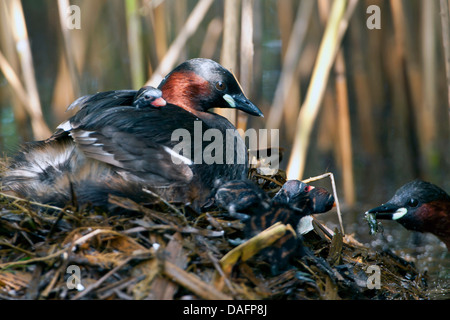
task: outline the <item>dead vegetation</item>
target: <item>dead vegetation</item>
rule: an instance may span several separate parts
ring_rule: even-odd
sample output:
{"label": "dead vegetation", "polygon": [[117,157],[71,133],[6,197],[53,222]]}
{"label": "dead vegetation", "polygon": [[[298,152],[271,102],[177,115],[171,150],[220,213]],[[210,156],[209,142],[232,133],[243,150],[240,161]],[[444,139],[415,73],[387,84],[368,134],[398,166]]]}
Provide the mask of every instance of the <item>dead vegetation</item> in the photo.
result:
{"label": "dead vegetation", "polygon": [[[304,236],[304,245],[313,253],[293,262],[291,268],[274,276],[264,257],[264,249],[287,232],[293,231],[290,226],[277,224],[237,246],[233,240],[242,237],[243,224],[220,210],[199,213],[187,208],[162,203],[146,206],[121,198],[110,198],[111,202],[124,209],[124,214],[113,215],[97,210],[68,207],[61,210],[36,204],[2,195],[0,217],[0,299],[212,299],[216,300],[229,299],[426,299],[424,277],[409,263],[390,252],[378,252],[359,243],[350,235],[343,236],[337,229],[333,231],[314,220],[314,230]],[[271,194],[279,189],[284,180],[283,171],[272,177],[259,176],[252,170],[252,177],[263,189]],[[371,277],[371,266],[377,266],[381,272],[380,288],[370,289]]]}

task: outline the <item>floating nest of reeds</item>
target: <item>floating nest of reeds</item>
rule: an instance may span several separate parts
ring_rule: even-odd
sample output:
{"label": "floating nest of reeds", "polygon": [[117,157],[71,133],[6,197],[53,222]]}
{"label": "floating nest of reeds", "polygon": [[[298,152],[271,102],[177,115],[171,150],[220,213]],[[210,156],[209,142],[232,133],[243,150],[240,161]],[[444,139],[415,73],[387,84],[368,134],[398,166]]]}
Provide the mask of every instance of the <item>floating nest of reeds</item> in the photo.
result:
{"label": "floating nest of reeds", "polygon": [[[235,239],[242,237],[243,224],[222,210],[198,213],[187,207],[181,207],[161,201],[151,206],[144,206],[128,199],[113,197],[109,200],[129,213],[112,215],[87,208],[55,208],[1,195],[0,228],[0,299],[267,299],[427,299],[423,277],[412,264],[388,251],[379,252],[360,244],[350,235],[343,236],[338,230],[332,231],[313,219],[314,229],[302,237],[310,254],[294,260],[289,268],[277,274],[271,273],[271,266],[266,262],[263,249],[288,232],[292,232],[291,226],[277,224],[237,246]],[[272,196],[286,180],[282,171],[273,176],[260,176],[253,170],[249,176]]]}

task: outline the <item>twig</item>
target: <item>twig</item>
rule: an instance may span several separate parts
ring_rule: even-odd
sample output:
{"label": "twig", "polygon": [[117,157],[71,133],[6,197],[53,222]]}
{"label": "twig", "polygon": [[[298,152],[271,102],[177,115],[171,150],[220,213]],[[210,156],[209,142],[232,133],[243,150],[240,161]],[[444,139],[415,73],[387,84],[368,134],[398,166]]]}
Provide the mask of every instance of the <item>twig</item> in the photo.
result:
{"label": "twig", "polygon": [[342,219],[340,208],[339,200],[337,195],[337,191],[335,183],[334,176],[332,173],[326,173],[315,177],[311,177],[307,179],[301,180],[305,183],[308,183],[314,181],[315,181],[328,177],[330,178],[333,192],[333,195],[335,199],[336,208],[339,222],[342,235],[345,235]]}
{"label": "twig", "polygon": [[7,246],[13,249],[24,253],[30,256],[34,256],[36,254],[32,252],[21,248],[13,245],[7,242],[3,241],[1,243],[0,241],[0,246]]}
{"label": "twig", "polygon": [[137,277],[131,276],[127,278],[125,278],[114,283],[106,285],[102,288],[98,289],[96,293],[100,300],[103,300],[110,296],[114,293],[116,293],[125,288],[131,285],[141,281],[145,279],[146,275],[142,274]]}
{"label": "twig", "polygon": [[225,273],[224,273],[220,264],[218,260],[213,255],[209,250],[207,253],[209,258],[212,262],[216,270],[223,280],[225,284],[232,294],[234,294],[236,293],[229,279]]}
{"label": "twig", "polygon": [[274,179],[267,176],[262,175],[255,173],[254,176],[261,179],[267,180],[276,184],[279,186],[283,186],[284,185],[280,182]]}
{"label": "twig", "polygon": [[203,299],[220,300],[231,300],[231,297],[219,291],[210,285],[206,283],[201,280],[195,275],[184,270],[178,267],[174,264],[164,260],[163,269],[163,273],[172,280],[191,291],[198,296]]}
{"label": "twig", "polygon": [[99,229],[97,229],[79,238],[75,241],[73,243],[72,247],[73,247],[84,244],[87,240],[99,234],[104,233],[114,233],[113,231],[109,230]]}
{"label": "twig", "polygon": [[19,197],[7,194],[0,192],[0,196],[1,196],[19,201],[23,201],[28,203],[32,205],[34,205],[45,208],[59,211],[63,211],[64,209],[54,206],[44,204],[32,201],[27,200]]}
{"label": "twig", "polygon": [[62,219],[64,217],[65,211],[66,210],[62,210],[58,215],[55,221],[52,225],[49,232],[48,233],[46,237],[46,239],[50,239],[50,238],[54,233],[58,224]]}
{"label": "twig", "polygon": [[36,262],[40,262],[49,260],[57,257],[63,254],[69,250],[71,248],[64,248],[54,253],[44,257],[40,257],[27,260],[10,262],[0,264],[0,269],[5,269],[12,266],[22,265],[29,264]]}
{"label": "twig", "polygon": [[85,243],[89,239],[98,234],[103,233],[110,233],[120,235],[120,233],[110,230],[101,229],[97,229],[86,235],[79,238],[75,241],[64,248],[57,251],[52,254],[43,257],[39,257],[27,260],[21,261],[17,261],[0,264],[0,269],[8,268],[12,266],[30,264],[36,262],[40,262],[49,260],[58,257],[71,250],[76,246]]}
{"label": "twig", "polygon": [[90,285],[81,292],[74,296],[71,300],[77,300],[83,297],[93,290],[97,288],[106,280],[129,262],[133,257],[131,256],[124,260],[124,261],[114,268],[107,273],[97,281],[94,283]]}
{"label": "twig", "polygon": [[171,204],[166,200],[159,195],[155,193],[148,189],[144,188],[142,190],[147,193],[155,197],[165,204],[167,206],[179,216],[187,223],[186,217],[184,215],[181,211]]}

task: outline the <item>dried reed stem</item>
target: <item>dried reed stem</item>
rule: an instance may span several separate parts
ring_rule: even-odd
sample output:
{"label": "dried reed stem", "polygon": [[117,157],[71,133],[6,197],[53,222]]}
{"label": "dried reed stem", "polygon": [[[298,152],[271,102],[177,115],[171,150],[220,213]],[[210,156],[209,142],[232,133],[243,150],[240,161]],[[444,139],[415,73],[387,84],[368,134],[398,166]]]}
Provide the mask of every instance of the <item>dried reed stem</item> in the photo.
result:
{"label": "dried reed stem", "polygon": [[23,105],[27,106],[29,102],[29,97],[20,80],[16,73],[0,50],[0,69],[13,90],[16,96],[20,101]]}
{"label": "dried reed stem", "polygon": [[140,20],[139,11],[139,5],[138,0],[126,0],[125,4],[126,12],[127,34],[129,58],[132,83],[133,88],[136,89],[140,88],[145,81],[145,73],[142,42],[141,38],[142,34],[142,28]]}
{"label": "dried reed stem", "polygon": [[[250,94],[252,88],[253,70],[253,58],[254,54],[253,33],[253,0],[242,0],[241,30],[240,59],[240,83],[245,93]],[[238,114],[237,128],[244,131],[246,130],[248,115],[240,111]]]}
{"label": "dried reed stem", "polygon": [[329,172],[331,173],[326,173],[321,175],[301,180],[305,183],[308,183],[322,179],[328,177],[330,178],[331,183],[337,211],[337,214],[339,222],[342,235],[345,235],[340,207],[339,199],[337,195],[337,190],[333,173]]}
{"label": "dried reed stem", "polygon": [[445,61],[446,72],[448,92],[449,105],[448,110],[449,108],[449,120],[450,118],[450,25],[449,8],[447,0],[440,0],[442,33]]}
{"label": "dried reed stem", "polygon": [[347,0],[335,0],[331,9],[330,16],[323,37],[309,87],[303,104],[300,111],[297,123],[297,128],[292,151],[288,166],[287,175],[289,179],[299,179],[303,174],[309,141],[315,120],[319,110],[330,72],[334,61],[335,55],[340,44],[339,33],[339,27],[344,16]]}
{"label": "dried reed stem", "polygon": [[75,56],[73,43],[70,31],[67,27],[66,21],[67,17],[67,10],[70,5],[69,0],[58,0],[58,6],[59,14],[61,29],[64,41],[64,50],[67,63],[70,75],[74,96],[77,97],[81,95],[80,86],[80,80],[79,73],[76,66]]}
{"label": "dried reed stem", "polygon": [[161,63],[167,53],[168,47],[168,42],[167,35],[168,33],[165,20],[166,18],[165,12],[166,12],[164,0],[160,2],[152,7],[154,7],[154,12],[153,16],[154,20],[154,30],[157,32],[154,32],[156,51],[159,63]]}
{"label": "dried reed stem", "polygon": [[219,291],[214,287],[206,283],[199,278],[195,275],[184,270],[180,268],[174,264],[168,261],[163,261],[163,272],[168,278],[186,288],[194,293],[203,299],[222,300],[230,300],[233,298]]}
{"label": "dried reed stem", "polygon": [[275,129],[280,127],[284,107],[287,106],[287,101],[289,98],[289,92],[295,79],[297,67],[302,50],[308,27],[315,3],[314,1],[302,1],[299,5],[295,22],[290,38],[283,64],[280,78],[276,88],[273,101],[270,109],[270,113],[267,122],[267,128]]}
{"label": "dried reed stem", "polygon": [[[240,0],[224,0],[224,21],[223,38],[220,63],[226,68],[233,72],[233,73],[237,71],[238,61],[237,53],[239,34],[239,12]],[[236,110],[232,109],[221,109],[214,109],[216,113],[225,117],[234,125],[236,125]]]}
{"label": "dried reed stem", "polygon": [[207,29],[206,34],[203,41],[199,56],[203,58],[207,58],[211,59],[212,58],[217,47],[218,42],[223,30],[223,22],[221,18],[213,18],[208,25]]}
{"label": "dried reed stem", "polygon": [[214,0],[200,0],[192,11],[183,27],[178,35],[171,45],[165,56],[160,63],[150,79],[147,81],[146,85],[156,86],[160,83],[164,76],[170,72],[176,63],[180,53],[182,49],[185,45],[188,39],[194,34],[207,12]]}
{"label": "dried reed stem", "polygon": [[50,135],[50,131],[44,120],[36,82],[34,69],[30,45],[29,39],[21,2],[18,0],[11,0],[9,3],[14,23],[12,28],[13,32],[13,36],[16,43],[16,49],[21,65],[24,82],[24,87],[28,94],[28,103],[25,104],[25,108],[30,116],[33,133],[36,139],[45,139]]}
{"label": "dried reed stem", "polygon": [[346,69],[342,50],[340,50],[337,57],[335,66],[336,76],[336,82],[337,108],[338,112],[337,116],[338,122],[339,145],[341,149],[340,153],[342,160],[343,186],[346,203],[351,206],[355,201],[355,194],[352,157],[352,148],[349,107],[348,102],[348,91],[346,73]]}

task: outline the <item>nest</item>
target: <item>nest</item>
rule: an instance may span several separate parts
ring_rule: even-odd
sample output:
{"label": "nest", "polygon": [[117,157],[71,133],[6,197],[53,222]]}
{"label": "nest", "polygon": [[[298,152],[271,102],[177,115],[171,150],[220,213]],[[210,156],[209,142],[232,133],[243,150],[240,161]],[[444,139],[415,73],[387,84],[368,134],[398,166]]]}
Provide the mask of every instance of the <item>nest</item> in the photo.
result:
{"label": "nest", "polygon": [[[156,204],[147,207],[124,198],[111,197],[110,202],[126,210],[126,214],[113,215],[97,210],[69,207],[61,209],[29,202],[8,196],[2,196],[0,218],[0,299],[251,299],[426,299],[424,276],[415,269],[414,265],[387,251],[378,252],[359,243],[350,235],[342,235],[338,230],[332,231],[313,219],[314,230],[303,236],[303,242],[310,254],[294,260],[287,270],[274,274],[265,259],[264,249],[288,232],[293,232],[292,226],[277,224],[238,245],[235,240],[242,236],[243,224],[224,211],[213,208],[207,212],[196,212],[189,208],[168,203],[162,199]],[[249,176],[272,196],[286,180],[282,171],[273,176],[260,176],[253,169]]]}

